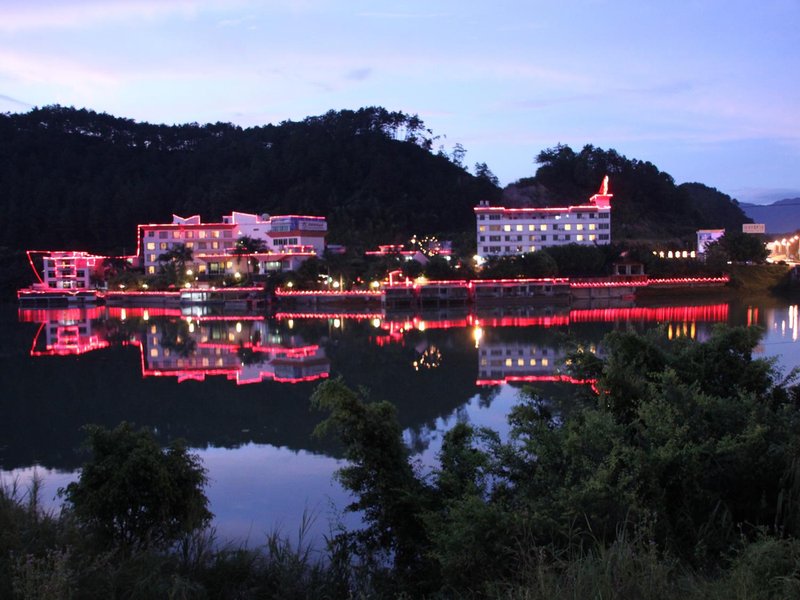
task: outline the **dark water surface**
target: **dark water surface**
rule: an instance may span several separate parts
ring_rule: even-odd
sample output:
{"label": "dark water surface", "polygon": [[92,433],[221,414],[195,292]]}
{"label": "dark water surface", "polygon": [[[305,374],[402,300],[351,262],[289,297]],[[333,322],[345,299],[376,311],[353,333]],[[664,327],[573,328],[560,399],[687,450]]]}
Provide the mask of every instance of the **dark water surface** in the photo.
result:
{"label": "dark water surface", "polygon": [[0,306],[0,478],[7,484],[15,479],[24,487],[35,473],[44,479],[44,499],[56,508],[56,490],[75,478],[85,455],[80,452],[83,424],[94,423],[113,427],[123,420],[152,429],[163,443],[180,436],[201,456],[210,477],[208,492],[217,529],[223,538],[259,543],[275,526],[292,535],[307,512],[317,516],[311,535],[323,534],[349,500],[332,477],[341,456],[335,444],[310,434],[324,416],[310,409],[309,396],[324,378],[342,376],[349,386],[367,386],[374,397],[395,403],[408,441],[425,464],[433,462],[442,434],[460,418],[504,431],[505,418],[524,384],[535,385],[544,396],[567,406],[579,384],[562,379],[561,364],[568,339],[602,353],[601,338],[611,330],[660,328],[662,336],[705,338],[715,323],[758,324],[766,330],[759,352],[775,357],[786,371],[800,364],[796,305],[784,300],[722,301],[670,299],[670,304],[608,308],[546,308],[494,310],[477,313],[440,311],[416,315],[279,313],[273,316],[204,314],[161,309],[19,310],[13,305]]}

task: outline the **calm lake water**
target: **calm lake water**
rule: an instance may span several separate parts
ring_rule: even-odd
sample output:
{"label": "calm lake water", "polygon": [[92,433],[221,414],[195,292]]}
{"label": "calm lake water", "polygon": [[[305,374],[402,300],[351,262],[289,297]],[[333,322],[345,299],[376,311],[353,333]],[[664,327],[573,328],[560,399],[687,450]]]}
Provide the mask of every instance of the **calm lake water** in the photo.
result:
{"label": "calm lake water", "polygon": [[310,408],[309,397],[325,378],[342,376],[349,386],[367,386],[373,398],[395,403],[408,441],[424,465],[433,463],[443,433],[460,419],[504,431],[506,418],[523,385],[534,385],[544,397],[568,406],[578,384],[558,379],[568,338],[602,353],[602,337],[611,330],[660,328],[661,335],[706,338],[715,323],[758,324],[767,331],[758,352],[775,357],[785,371],[799,365],[798,307],[785,300],[729,301],[671,299],[669,303],[596,308],[564,307],[401,314],[330,314],[278,313],[272,316],[215,314],[158,309],[18,310],[16,306],[0,306],[3,336],[0,345],[0,480],[25,487],[36,473],[44,480],[44,498],[54,510],[58,505],[57,490],[76,478],[85,456],[80,450],[83,424],[94,423],[113,427],[123,420],[152,429],[163,443],[178,437],[186,439],[207,468],[210,481],[208,492],[218,531],[223,539],[260,543],[275,527],[294,537],[305,513],[317,517],[310,532],[315,538],[328,532],[329,522],[341,519],[350,527],[358,522],[355,516],[342,514],[349,500],[332,476],[341,463],[335,443],[310,435],[323,416]]}

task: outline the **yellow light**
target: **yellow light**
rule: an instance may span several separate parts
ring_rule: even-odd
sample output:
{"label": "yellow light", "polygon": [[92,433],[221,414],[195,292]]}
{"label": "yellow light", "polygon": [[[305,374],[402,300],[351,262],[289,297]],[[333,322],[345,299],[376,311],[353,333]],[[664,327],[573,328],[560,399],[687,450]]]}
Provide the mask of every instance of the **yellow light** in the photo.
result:
{"label": "yellow light", "polygon": [[287,322],[287,325],[289,329],[293,329],[294,325],[294,321],[293,319],[289,319]]}
{"label": "yellow light", "polygon": [[426,324],[424,321],[420,321],[417,325],[417,329],[421,332],[424,332],[426,329]]}
{"label": "yellow light", "polygon": [[142,288],[145,290],[149,289],[149,285],[145,283],[145,284],[142,285]]}
{"label": "yellow light", "polygon": [[374,328],[380,328],[381,324],[381,319],[376,317],[372,320],[372,324]]}
{"label": "yellow light", "polygon": [[187,269],[186,271],[186,275],[188,276],[192,276],[193,274],[193,270],[191,269]]}
{"label": "yellow light", "polygon": [[143,315],[143,319],[144,321],[148,321],[149,319],[149,312],[148,310],[144,310]]}
{"label": "yellow light", "polygon": [[293,285],[294,285],[292,281],[287,282],[287,287],[291,289],[292,287],[293,289]]}
{"label": "yellow light", "polygon": [[241,275],[238,271],[234,273],[234,277],[237,281],[238,280],[241,278]]}
{"label": "yellow light", "polygon": [[380,282],[376,281],[372,281],[370,284],[370,287],[374,289],[376,289],[380,287]]}
{"label": "yellow light", "polygon": [[122,321],[125,321],[127,317],[127,313],[125,308],[122,308],[121,311],[120,317]]}
{"label": "yellow light", "polygon": [[190,322],[188,326],[188,329],[190,333],[194,333],[195,331],[195,326],[193,322]]}
{"label": "yellow light", "polygon": [[242,326],[241,322],[237,322],[235,326],[236,331],[237,333],[241,333],[242,330]]}
{"label": "yellow light", "polygon": [[190,289],[191,287],[191,283],[187,282],[184,286],[186,289]]}
{"label": "yellow light", "polygon": [[334,281],[332,284],[332,286],[334,289],[338,289],[340,287],[340,283],[338,281]]}
{"label": "yellow light", "polygon": [[473,331],[473,336],[475,343],[475,347],[478,348],[481,340],[483,336],[483,331],[481,327],[476,325]]}
{"label": "yellow light", "polygon": [[335,328],[339,328],[341,325],[341,321],[339,318],[335,318],[333,321],[333,327]]}

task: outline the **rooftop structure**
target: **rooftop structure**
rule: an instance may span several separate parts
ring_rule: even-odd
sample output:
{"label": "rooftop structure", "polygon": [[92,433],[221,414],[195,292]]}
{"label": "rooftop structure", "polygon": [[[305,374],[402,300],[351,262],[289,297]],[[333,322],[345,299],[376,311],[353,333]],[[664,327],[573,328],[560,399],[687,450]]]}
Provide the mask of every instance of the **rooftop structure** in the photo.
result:
{"label": "rooftop structure", "polygon": [[491,206],[485,201],[475,208],[477,227],[477,254],[482,259],[492,256],[512,256],[532,252],[544,248],[569,244],[590,245],[609,245],[611,240],[611,199],[613,195],[608,190],[608,178],[606,175],[598,193],[590,197],[587,204],[562,207],[530,208],[512,208]]}

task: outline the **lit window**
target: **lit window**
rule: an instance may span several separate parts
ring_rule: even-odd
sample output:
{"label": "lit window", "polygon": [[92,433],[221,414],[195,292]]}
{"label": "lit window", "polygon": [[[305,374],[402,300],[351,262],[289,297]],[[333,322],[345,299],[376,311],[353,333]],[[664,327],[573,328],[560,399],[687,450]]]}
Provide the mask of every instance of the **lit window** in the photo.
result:
{"label": "lit window", "polygon": [[148,242],[146,246],[146,249],[149,250],[155,250],[155,243],[153,242]]}
{"label": "lit window", "polygon": [[179,239],[181,236],[181,232],[176,230],[172,232],[174,233],[173,234],[172,237],[175,239]]}
{"label": "lit window", "polygon": [[155,274],[155,267],[153,266],[149,266],[148,269],[148,274]]}
{"label": "lit window", "polygon": [[186,239],[192,239],[194,236],[194,232],[193,231],[189,231],[185,232]]}
{"label": "lit window", "polygon": [[524,359],[520,358],[517,361],[517,366],[524,366]]}
{"label": "lit window", "polygon": [[548,227],[547,224],[540,224],[539,228],[541,232],[542,231],[547,231]]}
{"label": "lit window", "polygon": [[219,247],[219,242],[215,241],[214,240],[211,244],[211,248],[214,249],[218,249]]}
{"label": "lit window", "polygon": [[576,234],[576,240],[579,241],[579,242],[584,240],[584,236],[582,234],[578,234],[577,236]]}
{"label": "lit window", "polygon": [[155,254],[150,254],[149,257],[149,261],[152,262],[156,262],[157,260],[157,255]]}
{"label": "lit window", "polygon": [[595,224],[594,223],[590,223],[588,227],[588,228],[590,231],[594,231],[596,228]]}
{"label": "lit window", "polygon": [[531,358],[529,362],[530,366],[536,366],[537,361],[536,360],[535,358]]}
{"label": "lit window", "polygon": [[583,224],[577,224],[576,226],[576,230],[581,231],[582,231],[584,227]]}
{"label": "lit window", "polygon": [[531,252],[535,252],[536,248],[534,245],[532,245],[529,247],[529,251]]}
{"label": "lit window", "polygon": [[227,261],[226,265],[227,269],[231,269],[233,266],[233,262],[231,261]]}
{"label": "lit window", "polygon": [[563,229],[567,231],[570,231],[572,228],[571,224],[567,223],[568,224],[564,224]]}
{"label": "lit window", "polygon": [[220,236],[220,231],[218,230],[213,230],[212,233],[212,237],[215,238],[219,238]]}
{"label": "lit window", "polygon": [[480,225],[478,229],[479,229],[480,232],[485,232],[486,230],[486,226],[484,225]]}
{"label": "lit window", "polygon": [[596,239],[596,235],[594,234],[590,234],[589,237],[589,241],[594,241]]}
{"label": "lit window", "polygon": [[549,359],[545,358],[542,358],[541,363],[541,365],[546,367],[547,366],[549,365]]}
{"label": "lit window", "polygon": [[530,231],[534,231],[535,229],[535,225],[531,224],[529,224],[528,229]]}
{"label": "lit window", "polygon": [[503,227],[503,231],[508,232],[512,231],[511,230],[511,225],[504,225]]}
{"label": "lit window", "polygon": [[507,358],[505,361],[505,365],[509,367],[512,366],[513,363],[511,358]]}
{"label": "lit window", "polygon": [[185,245],[185,247],[190,249],[193,248],[193,242],[186,242]]}
{"label": "lit window", "polygon": [[198,232],[198,237],[202,239],[203,239],[207,237],[207,232],[203,230],[202,230]]}
{"label": "lit window", "polygon": [[161,250],[167,250],[168,246],[167,242],[160,242],[159,246]]}
{"label": "lit window", "polygon": [[157,358],[159,355],[158,349],[156,348],[152,348],[150,351],[150,356],[153,358]]}
{"label": "lit window", "polygon": [[523,225],[516,225],[516,231],[521,232],[519,231],[523,231]]}

